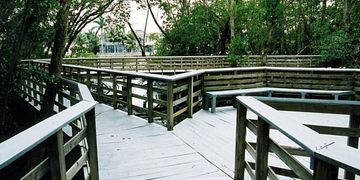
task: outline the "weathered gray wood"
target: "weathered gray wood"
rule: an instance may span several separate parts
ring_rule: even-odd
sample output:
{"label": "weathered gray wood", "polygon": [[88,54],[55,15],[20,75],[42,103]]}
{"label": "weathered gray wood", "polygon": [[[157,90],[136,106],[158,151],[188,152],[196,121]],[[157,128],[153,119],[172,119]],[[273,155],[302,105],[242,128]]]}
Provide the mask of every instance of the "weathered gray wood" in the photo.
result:
{"label": "weathered gray wood", "polygon": [[188,97],[187,101],[188,113],[188,118],[192,118],[193,112],[193,79],[194,81],[193,77],[190,77],[188,81],[188,88],[187,99]]}
{"label": "weathered gray wood", "polygon": [[64,149],[63,132],[61,128],[57,133],[49,138],[49,151],[50,169],[51,179],[57,179],[66,180],[66,171],[65,156]]}
{"label": "weathered gray wood", "polygon": [[127,103],[128,115],[132,115],[133,114],[132,105],[132,78],[131,76],[127,76],[127,80],[126,83],[127,81],[126,88],[127,94],[126,99],[127,97]]}
{"label": "weathered gray wood", "polygon": [[151,123],[154,121],[153,105],[154,101],[153,88],[153,82],[152,80],[148,80],[147,85],[147,93],[148,109],[148,122]]}
{"label": "weathered gray wood", "polygon": [[256,155],[257,153],[256,161],[255,176],[257,180],[265,180],[267,179],[268,171],[268,156],[270,139],[269,138],[269,133],[270,127],[268,123],[261,118],[259,116],[258,121],[258,129],[257,138]]}
{"label": "weathered gray wood", "polygon": [[98,71],[97,74],[97,82],[96,91],[98,99],[100,98],[103,93],[102,92],[102,79],[101,72]]}
{"label": "weathered gray wood", "polygon": [[338,178],[338,167],[334,166],[319,159],[315,159],[315,163],[314,174],[313,180],[337,180]]}
{"label": "weathered gray wood", "polygon": [[247,110],[245,106],[241,105],[237,105],[237,113],[236,130],[236,134],[235,161],[235,168],[234,172],[235,174],[234,179],[239,180],[244,180],[244,171],[246,167],[245,157],[246,141],[246,128],[247,124],[246,115]]}
{"label": "weathered gray wood", "polygon": [[174,122],[174,103],[173,99],[174,99],[173,89],[174,83],[170,81],[171,82],[167,82],[167,129],[170,130],[168,131],[173,130]]}
{"label": "weathered gray wood", "polygon": [[113,82],[112,80],[112,84],[113,100],[113,108],[116,109],[117,107],[117,101],[118,97],[117,88],[117,76],[116,74],[112,74]]}
{"label": "weathered gray wood", "polygon": [[[88,159],[87,156],[87,152],[85,152],[69,169],[66,173],[66,179],[72,179],[77,173],[85,164],[87,159]],[[90,175],[92,180],[93,178],[94,180],[93,176]]]}
{"label": "weathered gray wood", "polygon": [[90,179],[93,180],[97,180],[99,179],[98,160],[97,146],[96,131],[95,112],[95,107],[85,114],[85,116],[87,124],[87,134],[88,152],[88,158],[90,169]]}
{"label": "weathered gray wood", "polygon": [[50,165],[49,162],[49,158],[47,158],[44,160],[35,167],[24,176],[20,179],[23,180],[28,180],[41,179],[49,170]]}
{"label": "weathered gray wood", "polygon": [[303,165],[290,154],[287,152],[279,145],[276,142],[272,141],[271,141],[269,146],[270,150],[276,154],[284,163],[294,171],[296,175],[302,179],[309,180],[313,179],[312,178],[312,173]]}
{"label": "weathered gray wood", "polygon": [[65,143],[64,147],[64,151],[65,155],[67,154],[81,142],[79,141],[82,141],[87,135],[87,129],[87,128],[80,131],[68,141]]}
{"label": "weathered gray wood", "polygon": [[[350,115],[349,124],[349,128],[354,128],[359,129],[360,127],[360,116],[358,115]],[[359,137],[348,137],[347,145],[351,147],[358,148],[359,142]],[[345,178],[350,180],[354,180],[356,175],[350,172],[346,171],[345,174]]]}

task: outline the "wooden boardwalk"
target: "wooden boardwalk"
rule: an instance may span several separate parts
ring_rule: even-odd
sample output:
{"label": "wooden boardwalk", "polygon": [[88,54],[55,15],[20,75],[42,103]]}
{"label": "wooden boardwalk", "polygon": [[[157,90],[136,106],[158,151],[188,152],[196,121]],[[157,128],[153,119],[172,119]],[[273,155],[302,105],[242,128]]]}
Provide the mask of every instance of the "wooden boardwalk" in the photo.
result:
{"label": "wooden boardwalk", "polygon": [[[194,114],[193,118],[184,120],[180,124],[176,125],[173,131],[167,131],[165,127],[155,124],[149,124],[146,120],[133,116],[129,116],[125,113],[121,111],[112,109],[111,107],[101,104],[96,107],[97,121],[97,134],[99,157],[100,179],[209,179],[232,179],[234,174],[235,142],[235,120],[236,110],[232,107],[228,107],[218,108],[217,113],[212,113],[202,110]],[[295,113],[305,120],[301,123],[324,124],[346,127],[348,122],[348,116],[310,113],[288,112],[286,113]],[[278,132],[272,132],[271,137],[281,144],[294,144]],[[269,163],[281,167],[285,166],[277,157],[269,156]],[[310,160],[309,158],[297,158],[302,162],[308,165]],[[346,144],[346,139],[341,137],[337,137],[338,142]],[[253,113],[248,113],[248,117],[256,118]],[[255,136],[249,136],[250,140],[255,142]]]}
{"label": "wooden boardwalk", "polygon": [[[177,131],[167,131],[166,128],[156,124],[150,124],[146,121],[140,118],[133,116],[129,116],[123,112],[101,104],[96,107],[98,149],[99,161],[100,179],[104,180],[117,179],[229,179],[231,178],[220,169],[209,159],[199,152],[193,142],[185,142],[190,137],[186,137],[183,132],[178,134]],[[230,151],[234,152],[233,147]],[[179,130],[181,129],[181,125],[179,125]]]}

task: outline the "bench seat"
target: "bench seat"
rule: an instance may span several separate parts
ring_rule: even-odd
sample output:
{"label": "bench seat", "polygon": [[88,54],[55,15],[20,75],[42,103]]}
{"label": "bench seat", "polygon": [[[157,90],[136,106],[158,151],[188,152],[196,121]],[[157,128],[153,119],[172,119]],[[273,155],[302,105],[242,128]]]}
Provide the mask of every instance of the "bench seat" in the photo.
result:
{"label": "bench seat", "polygon": [[211,111],[213,114],[216,110],[216,105],[217,97],[234,97],[240,95],[254,94],[263,93],[267,93],[268,97],[272,97],[273,92],[274,93],[288,93],[299,94],[303,100],[304,99],[305,99],[307,94],[328,95],[334,96],[334,100],[339,100],[340,95],[341,96],[346,96],[350,97],[354,94],[352,91],[334,90],[325,90],[303,89],[283,88],[265,87],[262,87],[258,88],[242,89],[234,90],[216,91],[212,91],[206,92],[205,96],[205,109],[208,110],[209,106],[209,100],[211,100]]}

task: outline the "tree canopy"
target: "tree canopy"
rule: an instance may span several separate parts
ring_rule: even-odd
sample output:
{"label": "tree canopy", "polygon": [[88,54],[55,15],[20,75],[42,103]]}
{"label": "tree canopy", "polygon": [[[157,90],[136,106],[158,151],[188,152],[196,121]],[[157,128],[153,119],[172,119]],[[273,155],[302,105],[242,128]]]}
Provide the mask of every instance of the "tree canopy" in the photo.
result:
{"label": "tree canopy", "polygon": [[[165,15],[164,28],[169,37],[163,38],[158,50],[161,55],[211,55],[235,53],[244,55],[249,54],[257,54],[261,55],[272,54],[321,54],[328,66],[359,66],[358,60],[360,55],[360,30],[360,2],[355,0],[317,0],[313,1],[295,0],[251,0],[247,1],[237,0],[197,1],[170,1],[154,0],[153,3],[157,4],[164,9]],[[172,45],[168,40],[172,39]]]}

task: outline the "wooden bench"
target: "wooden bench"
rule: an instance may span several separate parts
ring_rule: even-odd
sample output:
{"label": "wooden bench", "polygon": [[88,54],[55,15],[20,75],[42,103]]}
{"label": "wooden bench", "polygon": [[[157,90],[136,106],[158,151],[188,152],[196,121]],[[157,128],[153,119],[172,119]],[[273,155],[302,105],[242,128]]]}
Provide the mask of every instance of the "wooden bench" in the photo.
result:
{"label": "wooden bench", "polygon": [[209,100],[211,100],[211,111],[213,114],[216,110],[216,105],[217,97],[234,97],[240,95],[267,93],[268,97],[272,97],[273,93],[284,93],[299,94],[303,100],[304,98],[305,100],[307,94],[325,95],[329,95],[334,97],[334,100],[338,100],[340,96],[346,96],[351,97],[354,93],[351,91],[329,90],[323,90],[303,89],[281,88],[266,87],[262,87],[260,88],[256,88],[244,89],[234,90],[216,91],[212,91],[206,92],[205,96],[205,109],[208,110],[209,106]]}

